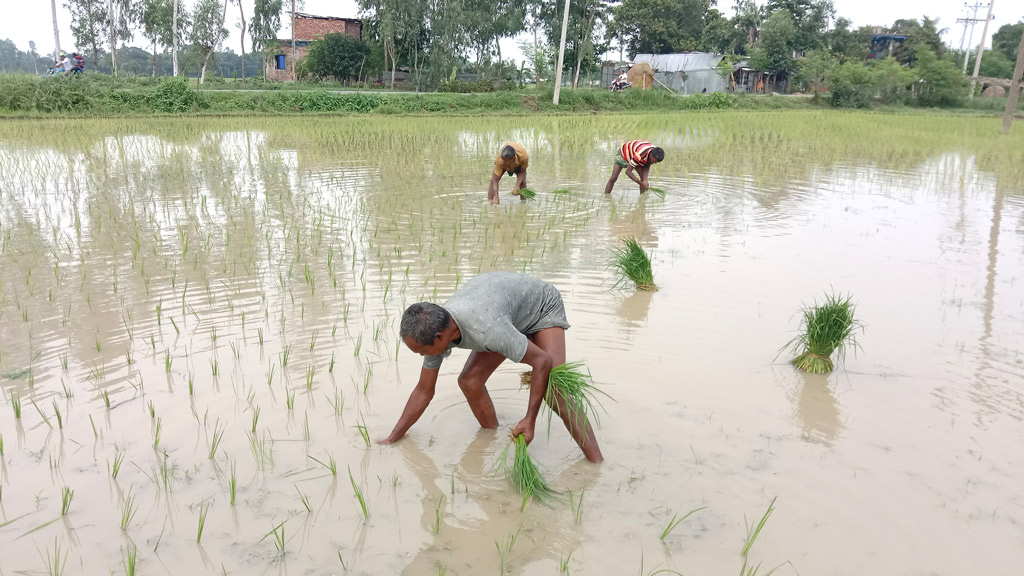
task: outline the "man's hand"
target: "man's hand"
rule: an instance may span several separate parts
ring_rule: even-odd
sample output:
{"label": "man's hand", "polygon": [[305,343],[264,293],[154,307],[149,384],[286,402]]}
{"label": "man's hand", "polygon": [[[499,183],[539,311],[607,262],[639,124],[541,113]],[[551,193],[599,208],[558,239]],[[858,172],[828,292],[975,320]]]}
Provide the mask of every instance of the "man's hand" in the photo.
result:
{"label": "man's hand", "polygon": [[380,445],[388,445],[398,441],[401,438],[393,438],[389,436],[389,437],[383,439],[376,442]]}
{"label": "man's hand", "polygon": [[535,425],[535,421],[527,417],[521,420],[512,430],[512,437],[514,438],[521,434],[523,435],[527,444],[531,443],[534,437]]}
{"label": "man's hand", "polygon": [[647,191],[649,187],[649,183],[646,181],[641,181],[639,184],[640,188],[640,192],[642,193]]}

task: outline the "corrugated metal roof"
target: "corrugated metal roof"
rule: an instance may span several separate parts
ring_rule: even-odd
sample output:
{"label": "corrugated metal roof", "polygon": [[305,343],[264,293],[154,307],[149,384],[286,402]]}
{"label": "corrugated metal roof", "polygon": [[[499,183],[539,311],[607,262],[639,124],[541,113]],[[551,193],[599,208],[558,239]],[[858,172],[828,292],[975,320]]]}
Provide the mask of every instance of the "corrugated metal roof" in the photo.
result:
{"label": "corrugated metal roof", "polygon": [[666,72],[706,70],[715,68],[724,56],[711,53],[693,52],[691,53],[659,54],[637,54],[633,62],[647,62],[657,71]]}

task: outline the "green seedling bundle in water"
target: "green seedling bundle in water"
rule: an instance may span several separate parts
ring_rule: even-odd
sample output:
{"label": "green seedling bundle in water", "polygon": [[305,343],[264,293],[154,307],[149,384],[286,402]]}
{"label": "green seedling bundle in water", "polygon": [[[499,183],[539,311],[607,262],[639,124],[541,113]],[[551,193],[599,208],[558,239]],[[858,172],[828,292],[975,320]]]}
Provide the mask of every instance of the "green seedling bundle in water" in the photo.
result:
{"label": "green seedling bundle in water", "polygon": [[[595,386],[591,375],[582,362],[571,362],[552,368],[549,373],[547,390],[545,396],[546,405],[550,409],[549,416],[549,421],[558,396],[565,399],[570,418],[580,425],[586,425],[592,416],[595,423],[598,423],[597,408],[602,408],[598,394],[610,399],[609,395]],[[530,386],[533,371],[526,371],[521,376],[521,382],[523,386]]]}
{"label": "green seedling bundle in water", "polygon": [[849,296],[826,295],[823,303],[804,307],[801,332],[786,345],[799,355],[789,362],[800,370],[815,373],[829,373],[835,368],[830,356],[835,352],[839,361],[844,360],[847,346],[857,347],[854,331],[863,327],[854,317],[855,308]]}
{"label": "green seedling bundle in water", "polygon": [[653,187],[648,187],[648,191],[660,196],[658,197],[664,199],[666,195],[666,191],[664,189]]}
{"label": "green seedling bundle in water", "polygon": [[657,287],[654,282],[651,262],[649,256],[639,244],[635,237],[623,238],[623,246],[613,250],[614,257],[612,265],[619,277],[617,285],[627,281],[633,282],[637,289],[648,291],[656,291]]}
{"label": "green seedling bundle in water", "polygon": [[534,199],[536,196],[536,192],[529,188],[523,188],[518,191],[517,194],[522,197],[526,199]]}
{"label": "green seedling bundle in water", "polygon": [[[539,501],[543,502],[556,497],[558,493],[547,484],[529,455],[525,437],[521,434],[515,437],[512,444],[507,445],[500,458],[499,466],[512,482],[523,497],[520,510],[524,510],[531,498],[535,498]],[[508,468],[508,452],[511,445],[515,446],[512,468]]]}

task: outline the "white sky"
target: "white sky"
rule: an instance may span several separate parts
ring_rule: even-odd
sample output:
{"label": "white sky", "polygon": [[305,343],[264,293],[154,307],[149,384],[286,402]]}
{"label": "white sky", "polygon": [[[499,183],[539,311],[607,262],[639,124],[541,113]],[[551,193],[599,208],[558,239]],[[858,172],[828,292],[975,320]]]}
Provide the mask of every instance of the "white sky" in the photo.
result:
{"label": "white sky", "polygon": [[[939,19],[940,28],[949,28],[943,37],[945,42],[955,48],[960,46],[963,27],[955,20],[965,15],[963,0],[834,0],[838,16],[849,18],[856,25],[890,25],[894,20],[902,18],[920,18],[925,15]],[[49,52],[54,46],[50,1],[45,0],[5,0],[4,16],[0,21],[0,38],[11,39],[21,50],[28,50],[28,42],[34,39],[40,52]],[[346,17],[358,17],[358,7],[355,0],[305,0],[302,11],[313,14]],[[994,19],[989,26],[989,38],[1000,26],[1020,21],[1024,16],[1024,4],[1017,0],[994,0]],[[64,0],[57,0],[61,47],[65,49],[74,46],[70,32],[70,16],[63,6]],[[237,53],[240,49],[237,4],[229,6],[227,26],[232,34],[224,45]],[[514,39],[507,39],[502,42],[503,57],[518,59],[522,57]],[[719,8],[728,16],[732,15],[733,0],[720,0]],[[252,16],[252,0],[242,0],[247,18]],[[980,39],[983,23],[978,23],[974,31],[974,44]],[[286,17],[281,37],[288,37],[288,23]],[[132,44],[147,47],[140,35]],[[191,7],[195,0],[182,0],[182,5]],[[977,18],[984,18],[985,10],[981,9]],[[251,46],[247,40],[246,51]],[[617,57],[617,46],[614,53]]]}

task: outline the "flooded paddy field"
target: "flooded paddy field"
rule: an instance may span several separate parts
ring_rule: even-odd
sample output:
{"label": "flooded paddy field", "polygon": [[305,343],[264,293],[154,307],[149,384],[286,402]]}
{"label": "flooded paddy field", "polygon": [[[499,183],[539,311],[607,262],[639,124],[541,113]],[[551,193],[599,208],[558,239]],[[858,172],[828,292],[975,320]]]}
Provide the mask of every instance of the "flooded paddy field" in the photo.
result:
{"label": "flooded paddy field", "polygon": [[[0,123],[0,574],[340,574],[477,575],[642,574],[766,574],[1009,574],[1024,564],[1024,185],[1024,133],[1000,139],[997,119],[816,112],[728,113],[604,117],[34,121]],[[609,396],[597,433],[606,462],[590,465],[561,426],[540,424],[530,453],[562,501],[525,506],[495,466],[528,402],[516,365],[506,361],[488,383],[502,425],[481,431],[455,381],[468,352],[457,349],[443,365],[434,402],[402,442],[382,447],[416,381],[422,361],[397,339],[400,314],[411,302],[444,300],[475,274],[493,270],[522,271],[549,280],[562,291],[571,328],[567,333],[568,360],[583,361]],[[800,308],[831,290],[852,295],[864,330],[842,366],[829,376],[796,372],[780,349],[796,334]],[[618,144],[638,137],[663,146],[667,159],[652,169],[652,182],[668,195],[642,197],[624,175],[609,198],[602,193]],[[518,141],[531,153],[528,182],[538,197],[525,203],[508,194],[513,180],[502,179],[500,205],[486,204],[487,183],[499,147]],[[615,286],[610,251],[631,235],[652,255],[657,293]]]}

